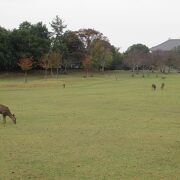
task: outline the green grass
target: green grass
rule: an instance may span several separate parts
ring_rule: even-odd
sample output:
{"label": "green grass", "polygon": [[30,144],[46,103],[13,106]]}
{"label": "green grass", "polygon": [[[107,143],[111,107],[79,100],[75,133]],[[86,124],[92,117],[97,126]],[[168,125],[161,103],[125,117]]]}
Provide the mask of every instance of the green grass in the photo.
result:
{"label": "green grass", "polygon": [[[121,72],[118,76],[117,82],[112,72],[102,75],[98,74],[90,78],[82,78],[82,74],[67,75],[60,76],[59,80],[53,79],[43,80],[42,76],[31,76],[28,83],[24,85],[23,80],[20,76],[0,75],[0,103],[9,106],[12,112],[16,114],[17,118],[17,125],[12,124],[11,120],[7,118],[7,123],[5,128],[0,122],[0,180],[33,179],[44,180],[61,179],[104,180],[108,179],[112,180],[127,179],[139,180],[144,179],[165,179],[169,180],[180,179],[180,74],[169,74],[166,79],[156,78],[152,74],[148,77],[143,78],[139,75],[132,78],[130,74]],[[151,83],[156,83],[158,86],[157,92],[151,91]],[[160,84],[165,81],[165,90],[160,90]],[[66,84],[66,89],[61,88],[64,81]]]}

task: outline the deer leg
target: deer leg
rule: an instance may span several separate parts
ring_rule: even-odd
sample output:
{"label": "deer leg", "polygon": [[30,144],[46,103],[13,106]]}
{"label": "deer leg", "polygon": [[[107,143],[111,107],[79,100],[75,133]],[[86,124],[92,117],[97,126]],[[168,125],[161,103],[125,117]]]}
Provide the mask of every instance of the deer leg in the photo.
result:
{"label": "deer leg", "polygon": [[6,124],[6,115],[3,115],[3,124]]}

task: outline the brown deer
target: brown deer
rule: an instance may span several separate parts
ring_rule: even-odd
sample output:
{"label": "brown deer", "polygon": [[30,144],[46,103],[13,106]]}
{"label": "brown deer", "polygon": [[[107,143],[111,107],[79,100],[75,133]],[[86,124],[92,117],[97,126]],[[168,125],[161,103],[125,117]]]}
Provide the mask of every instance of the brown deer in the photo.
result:
{"label": "brown deer", "polygon": [[16,123],[16,118],[14,114],[12,114],[7,106],[0,104],[0,114],[2,114],[3,118],[3,122],[5,125],[6,121],[6,116],[9,116],[12,120],[15,125]]}
{"label": "brown deer", "polygon": [[165,83],[162,83],[161,86],[161,90],[163,90],[164,89]]}
{"label": "brown deer", "polygon": [[152,88],[155,92],[156,88],[156,85],[154,84],[152,84]]}

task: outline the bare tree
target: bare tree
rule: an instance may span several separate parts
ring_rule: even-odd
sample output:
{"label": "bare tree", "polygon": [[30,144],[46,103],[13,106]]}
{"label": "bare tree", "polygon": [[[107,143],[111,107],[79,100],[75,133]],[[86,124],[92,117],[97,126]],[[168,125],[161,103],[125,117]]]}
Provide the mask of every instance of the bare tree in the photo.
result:
{"label": "bare tree", "polygon": [[147,58],[146,57],[148,54],[149,56],[149,48],[146,46],[142,44],[135,44],[131,46],[130,46],[125,53],[125,64],[129,66],[132,70],[132,77],[134,77],[135,68],[137,70],[137,74],[139,73],[140,67],[141,69],[143,65],[143,70],[144,70]]}

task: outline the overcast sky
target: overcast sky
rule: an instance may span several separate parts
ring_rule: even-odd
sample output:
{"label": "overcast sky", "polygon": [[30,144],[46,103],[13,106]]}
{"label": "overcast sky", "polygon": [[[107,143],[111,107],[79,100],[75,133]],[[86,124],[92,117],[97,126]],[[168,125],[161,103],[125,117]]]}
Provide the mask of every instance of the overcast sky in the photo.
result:
{"label": "overcast sky", "polygon": [[116,46],[121,48],[121,52],[125,50],[131,45],[135,43],[142,43],[150,47],[154,46],[170,38],[180,38],[180,0],[0,0],[0,26],[10,29],[17,28],[19,24],[26,20],[35,23],[41,21],[49,26],[49,22],[57,15],[63,19],[68,26],[68,29],[73,30],[77,30],[81,28],[93,28],[101,32],[109,38],[110,42]]}

